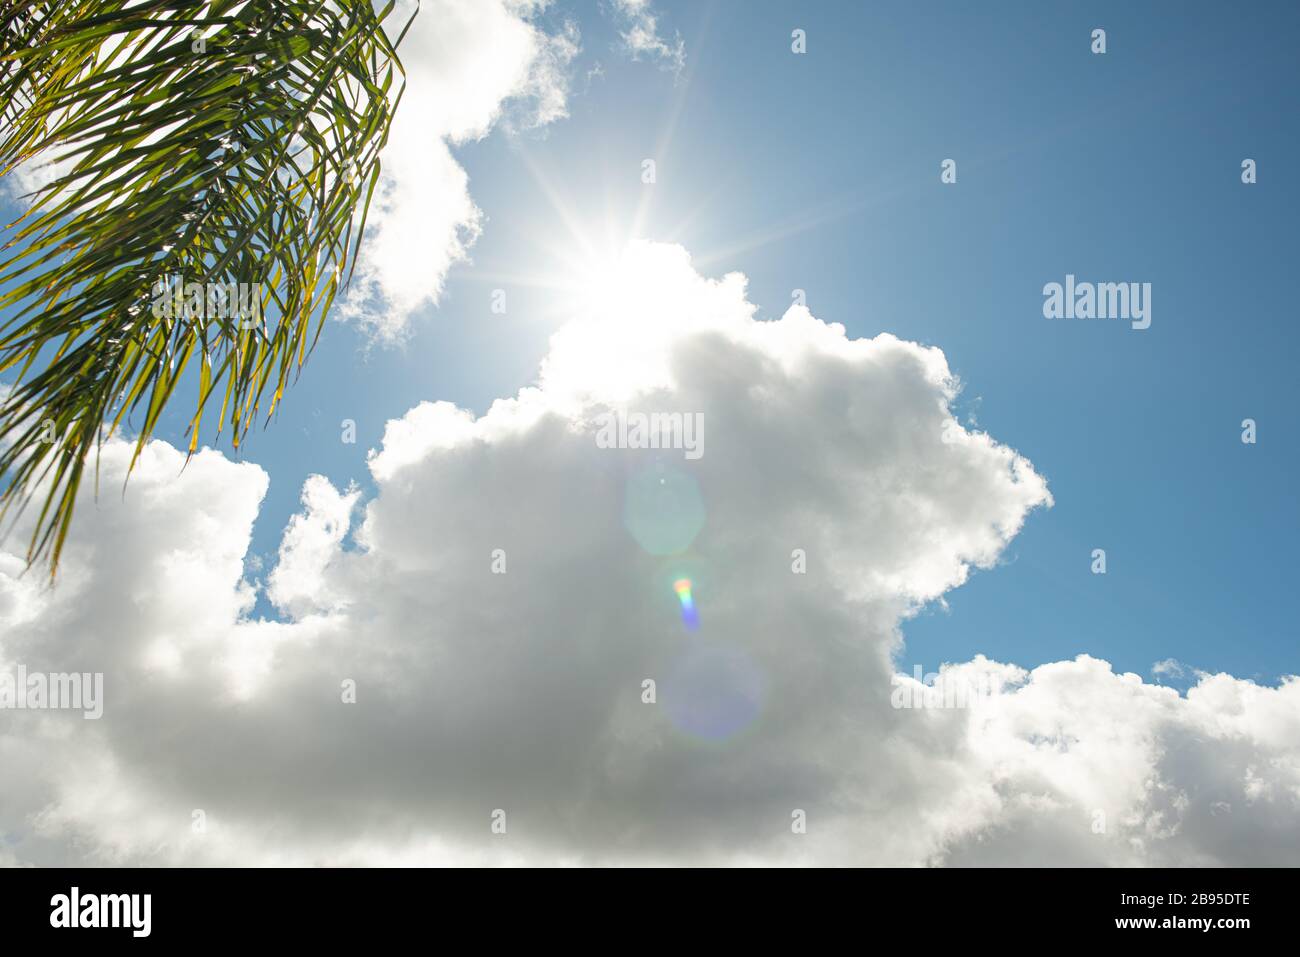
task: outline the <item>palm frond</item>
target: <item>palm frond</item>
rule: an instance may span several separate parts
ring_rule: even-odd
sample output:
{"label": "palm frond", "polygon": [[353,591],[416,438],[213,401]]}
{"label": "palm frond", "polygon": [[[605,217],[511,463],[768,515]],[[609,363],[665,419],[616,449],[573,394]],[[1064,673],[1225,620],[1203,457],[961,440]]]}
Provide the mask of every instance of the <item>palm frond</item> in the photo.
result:
{"label": "palm frond", "polygon": [[[318,339],[326,312],[354,264],[389,127],[404,82],[400,62],[384,27],[394,4],[379,9],[369,0],[25,0],[0,0],[0,172],[45,160],[52,180],[36,190],[0,252],[0,373],[16,369],[18,378],[0,407],[0,521],[41,501],[27,553],[29,565],[45,556],[55,572],[89,454],[131,414],[138,457],[188,368],[197,363],[197,396],[189,428],[192,454],[206,407],[221,392],[218,433],[228,425],[236,449],[263,409],[268,418]],[[252,288],[256,298],[252,316],[231,308],[228,292]]]}

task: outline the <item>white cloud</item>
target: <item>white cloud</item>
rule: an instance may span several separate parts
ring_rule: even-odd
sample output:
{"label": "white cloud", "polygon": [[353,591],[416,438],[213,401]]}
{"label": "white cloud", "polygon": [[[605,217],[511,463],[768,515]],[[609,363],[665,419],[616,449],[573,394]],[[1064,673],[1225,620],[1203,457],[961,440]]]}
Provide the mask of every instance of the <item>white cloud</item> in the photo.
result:
{"label": "white cloud", "polygon": [[1156,662],[1152,665],[1151,672],[1158,682],[1164,679],[1182,679],[1187,677],[1189,670],[1186,665],[1174,658],[1167,658]]}
{"label": "white cloud", "polygon": [[[54,594],[0,557],[0,663],[106,672],[104,717],[12,712],[0,734],[0,830],[17,861],[352,863],[1279,863],[1294,840],[1300,797],[1300,681],[1269,689],[1225,675],[1203,675],[1185,697],[1086,656],[1027,670],[978,658],[944,673],[993,690],[969,710],[897,709],[890,704],[901,620],[996,560],[1031,511],[1051,502],[1045,483],[1026,459],[985,435],[954,428],[949,410],[955,386],[942,353],[888,336],[856,341],[797,307],[775,322],[755,322],[741,275],[703,279],[679,247],[634,244],[605,300],[607,322],[580,319],[557,334],[537,385],[475,417],[446,403],[424,403],[390,424],[370,464],[377,490],[346,539],[358,500],[313,477],[270,577],[270,597],[290,614],[286,622],[255,619],[241,560],[267,479],[259,468],[204,451],[181,473],[179,452],[153,442],[123,498],[84,502]],[[706,454],[688,463],[678,451],[598,449],[594,418],[607,407],[703,413]],[[700,628],[684,628],[672,582],[690,577]],[[120,484],[128,449],[109,444],[102,487]],[[507,810],[507,835],[490,834],[493,809]],[[807,812],[807,834],[790,833],[792,810]],[[657,681],[657,703],[641,703],[643,679]],[[793,549],[807,553],[807,574],[791,573]],[[357,703],[341,702],[341,682],[356,681]],[[206,812],[207,833],[190,830],[194,809]],[[506,574],[493,572],[495,549],[505,552]]]}
{"label": "white cloud", "polygon": [[[568,66],[579,50],[578,30],[571,22],[549,34],[529,20],[546,4],[491,0],[425,0],[399,50],[407,76],[406,88],[381,159],[383,174],[370,211],[363,248],[351,292],[340,308],[341,316],[360,319],[379,339],[400,340],[414,311],[440,297],[449,268],[464,260],[482,228],[482,215],[470,196],[468,176],[450,152],[454,145],[483,138],[501,118],[509,102],[521,104],[520,124],[541,126],[566,116]],[[410,14],[410,5],[393,13],[393,23],[405,23]]]}
{"label": "white cloud", "polygon": [[267,594],[275,605],[292,617],[301,618],[313,612],[335,610],[338,598],[322,590],[322,571],[341,544],[351,521],[351,515],[360,497],[359,489],[341,495],[323,476],[313,475],[305,483],[302,495],[303,512],[293,517],[283,536],[277,564],[269,576]]}
{"label": "white cloud", "polygon": [[661,34],[658,15],[651,0],[612,0],[612,7],[620,28],[619,38],[626,51],[635,59],[644,59],[656,61],[665,69],[680,73],[685,64],[685,45],[680,35],[675,33],[671,42]]}

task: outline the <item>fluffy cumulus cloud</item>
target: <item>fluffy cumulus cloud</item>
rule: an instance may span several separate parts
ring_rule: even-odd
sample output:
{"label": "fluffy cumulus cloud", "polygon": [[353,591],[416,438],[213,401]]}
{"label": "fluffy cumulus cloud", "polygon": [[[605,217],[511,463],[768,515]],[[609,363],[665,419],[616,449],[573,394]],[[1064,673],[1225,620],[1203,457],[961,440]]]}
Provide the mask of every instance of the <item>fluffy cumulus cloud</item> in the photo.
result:
{"label": "fluffy cumulus cloud", "polygon": [[[438,298],[451,265],[463,260],[482,229],[483,216],[470,195],[468,174],[451,153],[454,146],[484,137],[513,104],[515,121],[521,125],[543,125],[566,116],[568,66],[580,50],[579,32],[571,20],[547,31],[535,21],[549,4],[543,0],[423,0],[399,51],[406,71],[406,86],[381,160],[383,173],[367,222],[367,240],[343,313],[361,319],[379,339],[400,339],[414,310]],[[393,24],[406,24],[415,4],[409,0],[392,13]]]}
{"label": "fluffy cumulus cloud", "polygon": [[[6,712],[0,730],[0,842],[16,862],[531,863],[1204,864],[1278,862],[1295,844],[1300,795],[1300,682],[1268,688],[1225,675],[1204,675],[1184,696],[1086,656],[1029,670],[982,659],[947,667],[932,690],[896,674],[902,620],[997,560],[1032,512],[1052,504],[1046,483],[1024,456],[956,423],[949,410],[956,387],[942,352],[887,336],[855,340],[796,305],[778,321],[756,321],[740,275],[705,279],[677,246],[634,244],[586,310],[556,334],[535,384],[477,416],[446,403],[423,403],[390,423],[369,464],[378,491],[367,499],[313,477],[264,587],[281,614],[258,617],[242,561],[268,477],[256,466],[204,451],[181,472],[182,454],[155,441],[122,496],[84,501],[57,587],[22,574],[15,541],[0,556],[0,666],[105,672],[105,713],[97,722],[69,712]],[[642,411],[698,416],[697,450],[601,447],[600,429]],[[967,708],[917,707],[942,686],[979,689]],[[108,445],[102,488],[120,484],[129,449]],[[689,579],[697,626],[683,612],[681,581]]]}

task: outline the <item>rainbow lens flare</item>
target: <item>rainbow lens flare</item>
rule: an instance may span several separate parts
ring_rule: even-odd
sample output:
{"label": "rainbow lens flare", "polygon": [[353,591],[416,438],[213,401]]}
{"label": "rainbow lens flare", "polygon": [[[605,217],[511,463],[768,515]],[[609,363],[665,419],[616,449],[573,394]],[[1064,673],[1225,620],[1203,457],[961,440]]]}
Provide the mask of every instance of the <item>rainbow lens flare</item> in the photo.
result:
{"label": "rainbow lens flare", "polygon": [[674,582],[673,588],[677,595],[681,604],[683,621],[689,630],[694,630],[698,627],[699,619],[692,595],[692,585],[690,579],[682,578]]}

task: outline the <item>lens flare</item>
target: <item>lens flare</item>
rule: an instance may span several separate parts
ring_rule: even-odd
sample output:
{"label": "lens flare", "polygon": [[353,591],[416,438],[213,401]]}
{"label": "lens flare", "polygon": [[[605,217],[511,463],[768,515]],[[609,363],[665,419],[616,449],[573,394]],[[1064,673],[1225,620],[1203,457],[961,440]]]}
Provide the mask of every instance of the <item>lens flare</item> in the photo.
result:
{"label": "lens flare", "polygon": [[683,578],[675,581],[673,586],[681,604],[683,621],[688,629],[694,631],[699,625],[698,613],[693,600],[692,591],[692,585],[689,579]]}
{"label": "lens flare", "polygon": [[679,732],[701,741],[722,743],[736,738],[755,726],[763,710],[768,684],[764,671],[744,649],[730,643],[712,641],[702,636],[684,644],[661,685],[661,700],[672,723]]}
{"label": "lens flare", "polygon": [[694,477],[678,469],[661,464],[641,467],[629,475],[626,485],[623,514],[624,526],[644,551],[652,555],[661,557],[681,554],[690,548],[705,524],[706,513],[702,495]]}

